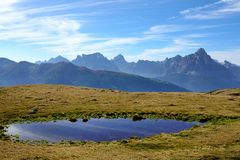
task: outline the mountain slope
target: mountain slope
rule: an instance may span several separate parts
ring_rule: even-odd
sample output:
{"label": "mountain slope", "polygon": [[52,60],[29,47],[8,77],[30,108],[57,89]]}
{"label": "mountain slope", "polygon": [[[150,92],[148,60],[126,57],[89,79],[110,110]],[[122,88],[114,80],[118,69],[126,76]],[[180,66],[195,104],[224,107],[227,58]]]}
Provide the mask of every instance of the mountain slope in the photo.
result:
{"label": "mountain slope", "polygon": [[24,84],[63,84],[68,85],[83,86],[99,88],[105,88],[121,90],[128,91],[150,91],[148,92],[157,91],[187,91],[187,90],[172,84],[139,76],[122,73],[107,71],[96,71],[83,67],[79,67],[74,65],[70,63],[63,62],[54,64],[47,63],[43,63],[39,65],[26,62],[21,62],[16,64],[11,68],[0,77],[0,84],[3,85],[8,86]]}
{"label": "mountain slope", "polygon": [[13,66],[17,63],[15,62],[5,58],[0,58],[0,71],[3,70],[4,70]]}
{"label": "mountain slope", "polygon": [[233,73],[240,82],[240,66],[233,64],[227,61],[224,61],[224,65],[226,68],[232,72],[232,75]]}
{"label": "mountain slope", "polygon": [[17,63],[13,66],[9,68],[6,68],[2,73],[0,79],[0,84],[5,86],[5,85],[9,86],[7,85],[25,84],[31,84],[34,80],[30,73],[31,73],[32,69],[36,66],[38,65],[34,64],[28,62],[22,61],[24,62]]}
{"label": "mountain slope", "polygon": [[[0,58],[0,80],[1,78],[4,74],[8,72],[8,70],[15,66],[16,64],[16,62],[10,60],[5,58]],[[0,86],[4,84],[5,83],[0,81]]]}

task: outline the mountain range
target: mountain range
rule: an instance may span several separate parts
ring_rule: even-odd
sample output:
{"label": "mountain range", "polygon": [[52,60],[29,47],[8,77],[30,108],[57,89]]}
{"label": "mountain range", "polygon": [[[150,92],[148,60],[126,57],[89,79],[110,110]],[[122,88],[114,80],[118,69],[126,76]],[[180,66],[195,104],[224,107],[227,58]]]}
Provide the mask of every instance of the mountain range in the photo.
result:
{"label": "mountain range", "polygon": [[170,82],[177,85],[192,91],[207,91],[226,88],[231,88],[240,87],[240,66],[231,63],[226,61],[222,64],[211,58],[202,47],[194,53],[183,57],[179,55],[172,58],[167,58],[163,61],[156,61],[140,60],[136,62],[127,62],[123,56],[119,55],[110,60],[105,57],[99,53],[95,53],[88,55],[77,56],[77,58],[71,61],[70,61],[63,57],[59,56],[55,58],[52,58],[48,61],[43,62],[45,63],[54,63],[66,61],[78,66],[83,66],[93,70],[103,70],[108,71],[121,72],[138,75],[148,78],[152,78]]}
{"label": "mountain range", "polygon": [[173,91],[187,91],[187,90],[176,85],[166,82],[161,81],[156,79],[152,79],[130,74],[117,72],[107,71],[97,71],[89,69],[85,67],[80,67],[73,64],[69,62],[57,62],[53,59],[51,60],[55,63],[46,63],[36,64],[23,61],[18,63],[12,61],[5,58],[0,58],[0,86],[12,86],[16,85],[37,84],[59,84],[81,86],[100,88],[114,89],[126,91],[143,92],[155,92],[164,91],[168,92]]}

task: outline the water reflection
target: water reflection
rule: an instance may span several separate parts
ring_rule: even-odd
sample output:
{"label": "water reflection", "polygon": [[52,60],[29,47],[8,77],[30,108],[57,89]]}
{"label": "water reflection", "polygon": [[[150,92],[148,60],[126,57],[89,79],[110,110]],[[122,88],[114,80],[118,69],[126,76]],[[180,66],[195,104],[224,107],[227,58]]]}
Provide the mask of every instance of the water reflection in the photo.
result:
{"label": "water reflection", "polygon": [[74,119],[70,121],[66,120],[62,120],[45,122],[38,122],[18,124],[11,124],[7,130],[6,134],[11,135],[18,135],[20,140],[46,140],[52,142],[56,142],[64,140],[67,141],[71,140],[78,141],[109,141],[125,139],[131,137],[136,136],[140,138],[162,133],[176,133],[182,130],[188,129],[195,125],[201,123],[195,122],[186,122],[174,120],[152,119],[145,119],[138,121],[134,121],[131,119],[125,119],[121,118],[115,119],[107,119],[105,118],[95,119],[94,118],[89,120],[87,119]]}

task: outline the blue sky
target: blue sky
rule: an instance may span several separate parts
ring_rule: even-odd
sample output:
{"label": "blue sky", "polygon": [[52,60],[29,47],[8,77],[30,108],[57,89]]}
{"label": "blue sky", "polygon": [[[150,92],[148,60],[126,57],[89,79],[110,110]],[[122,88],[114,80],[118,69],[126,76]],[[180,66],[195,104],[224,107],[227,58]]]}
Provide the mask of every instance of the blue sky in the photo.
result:
{"label": "blue sky", "polygon": [[119,54],[124,55],[128,61],[137,61],[138,59],[153,60],[163,60],[167,57],[172,57],[178,54],[183,56],[192,53],[201,47],[205,48],[210,55],[219,61],[227,60],[240,65],[240,0],[70,0],[5,0],[0,2],[0,57],[6,57],[16,61],[26,60],[33,62],[39,60],[43,60],[60,55],[73,60],[77,55],[100,52],[110,59]]}

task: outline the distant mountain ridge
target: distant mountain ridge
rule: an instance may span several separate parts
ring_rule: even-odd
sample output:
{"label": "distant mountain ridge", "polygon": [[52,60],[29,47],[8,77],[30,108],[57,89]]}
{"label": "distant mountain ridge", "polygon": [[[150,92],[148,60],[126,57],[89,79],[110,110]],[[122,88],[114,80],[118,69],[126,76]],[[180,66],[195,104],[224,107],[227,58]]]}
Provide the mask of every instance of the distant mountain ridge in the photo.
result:
{"label": "distant mountain ridge", "polygon": [[47,63],[35,64],[23,61],[18,63],[5,59],[0,59],[0,86],[10,86],[28,84],[59,84],[90,87],[99,88],[114,89],[126,91],[139,92],[158,92],[163,91],[165,92],[176,91],[174,92],[189,91],[185,89],[173,84],[154,79],[146,78],[140,76],[132,75],[125,73],[121,73],[109,71],[96,71],[89,69],[85,67],[80,67],[68,62],[51,63]]}
{"label": "distant mountain ridge", "polygon": [[63,57],[59,55],[60,56],[58,56],[54,58],[52,58],[47,61],[46,60],[42,62],[41,61],[37,61],[36,64],[47,63],[53,63],[66,62],[70,62],[68,59]]}
{"label": "distant mountain ridge", "polygon": [[104,70],[115,71],[119,71],[118,67],[113,62],[109,60],[101,54],[99,53],[92,53],[94,54],[87,55],[83,54],[82,56],[76,56],[78,57],[71,62],[74,64],[80,66],[84,66],[91,69],[96,70]]}
{"label": "distant mountain ridge", "polygon": [[139,75],[150,78],[157,78],[161,80],[167,81],[183,87],[193,91],[208,91],[217,89],[230,88],[240,87],[240,67],[229,62],[222,64],[211,58],[202,47],[194,53],[183,57],[179,55],[172,58],[167,58],[163,61],[156,61],[140,60],[137,62],[127,62],[123,56],[119,55],[110,60],[103,56],[102,54],[98,53],[87,55],[78,56],[75,60],[71,61],[74,64],[80,66],[84,66],[94,70],[104,70],[122,72]]}

